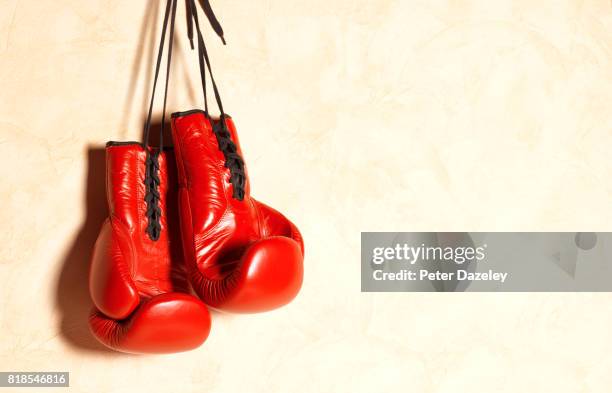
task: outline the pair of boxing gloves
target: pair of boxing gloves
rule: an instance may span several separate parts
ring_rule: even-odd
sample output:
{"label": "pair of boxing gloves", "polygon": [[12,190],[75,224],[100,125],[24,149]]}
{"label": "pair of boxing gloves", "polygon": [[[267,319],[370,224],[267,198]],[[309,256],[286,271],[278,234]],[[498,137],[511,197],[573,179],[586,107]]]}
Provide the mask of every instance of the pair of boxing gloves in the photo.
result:
{"label": "pair of boxing gloves", "polygon": [[233,120],[226,115],[214,120],[206,112],[197,110],[172,114],[172,134],[174,147],[160,152],[136,142],[108,142],[106,149],[106,184],[110,217],[104,223],[94,248],[89,279],[90,291],[95,308],[89,319],[90,329],[98,340],[112,349],[133,353],[166,353],[190,350],[202,344],[210,333],[211,321],[208,307],[228,312],[241,313],[263,312],[285,305],[296,296],[302,284],[304,247],[301,235],[295,225],[277,211],[250,197],[250,186]]}

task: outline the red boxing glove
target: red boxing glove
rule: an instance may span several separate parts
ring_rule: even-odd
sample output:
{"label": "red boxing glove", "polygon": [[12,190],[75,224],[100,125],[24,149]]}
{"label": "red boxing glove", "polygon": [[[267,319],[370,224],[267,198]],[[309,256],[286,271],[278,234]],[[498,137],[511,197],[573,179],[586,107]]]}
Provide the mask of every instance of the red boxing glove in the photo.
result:
{"label": "red boxing glove", "polygon": [[96,308],[90,318],[90,328],[97,339],[107,346],[119,351],[135,353],[164,353],[184,351],[198,347],[206,340],[210,330],[210,316],[206,305],[190,294],[179,237],[178,219],[176,209],[177,199],[176,172],[173,154],[167,151],[156,156],[152,149],[148,161],[146,150],[136,142],[119,143],[110,141],[106,150],[106,184],[110,216],[103,225],[94,248],[90,274],[90,293]]}
{"label": "red boxing glove", "polygon": [[288,303],[296,296],[302,284],[304,251],[302,238],[296,226],[278,212],[250,197],[249,183],[233,121],[229,116],[222,116],[224,123],[219,120],[211,121],[205,112],[199,110],[173,114],[172,131],[177,161],[179,182],[179,207],[183,247],[188,271],[192,286],[205,303],[220,310],[244,313],[267,311]]}

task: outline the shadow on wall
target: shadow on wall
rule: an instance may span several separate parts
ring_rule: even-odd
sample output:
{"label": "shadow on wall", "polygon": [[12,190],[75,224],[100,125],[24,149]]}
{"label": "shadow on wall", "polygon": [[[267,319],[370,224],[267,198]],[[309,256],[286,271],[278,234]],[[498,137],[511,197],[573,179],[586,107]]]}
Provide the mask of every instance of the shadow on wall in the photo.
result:
{"label": "shadow on wall", "polygon": [[95,241],[102,224],[107,216],[107,209],[105,189],[105,147],[89,147],[87,154],[88,165],[85,198],[86,217],[64,260],[57,286],[57,305],[61,314],[61,320],[60,333],[69,343],[82,349],[91,350],[106,351],[105,347],[96,340],[89,331],[87,321],[92,307],[88,287],[88,280],[89,262]]}

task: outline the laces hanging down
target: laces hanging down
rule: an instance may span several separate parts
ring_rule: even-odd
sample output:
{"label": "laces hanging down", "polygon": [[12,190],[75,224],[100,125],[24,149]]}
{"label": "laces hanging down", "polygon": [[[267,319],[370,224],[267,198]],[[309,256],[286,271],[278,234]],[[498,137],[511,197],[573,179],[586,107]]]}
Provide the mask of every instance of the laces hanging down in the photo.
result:
{"label": "laces hanging down", "polygon": [[[188,28],[189,38],[193,48],[193,24],[197,34],[199,65],[203,91],[206,116],[210,118],[208,108],[206,85],[206,70],[208,70],[216,102],[220,112],[220,120],[217,122],[210,121],[213,125],[213,131],[216,137],[219,148],[224,155],[225,161],[225,167],[229,169],[230,173],[229,181],[232,185],[233,189],[233,198],[243,201],[245,194],[246,177],[244,166],[244,161],[238,152],[236,144],[232,140],[225,121],[227,116],[224,111],[218,88],[214,78],[209,57],[199,23],[197,9],[195,0],[187,0]],[[224,43],[223,32],[214,15],[207,0],[203,0],[203,8],[212,26]]]}
{"label": "laces hanging down", "polygon": [[[144,140],[143,147],[146,153],[145,170],[145,178],[144,180],[146,191],[144,199],[147,206],[146,215],[148,222],[146,232],[152,241],[157,241],[161,233],[161,215],[159,185],[160,187],[159,168],[159,155],[163,150],[163,136],[169,79],[172,54],[177,0],[168,0],[165,12],[161,38],[158,53],[151,99],[147,118],[144,129]],[[160,145],[158,150],[151,150],[149,147],[149,138],[152,116],[152,111],[157,83],[160,71],[169,20],[170,24],[169,46],[167,59],[165,88],[163,104],[163,110],[160,131]]]}
{"label": "laces hanging down", "polygon": [[[215,32],[219,37],[224,45],[226,45],[226,41],[224,37],[224,32],[221,25],[215,15],[210,4],[209,0],[200,0],[202,7],[207,18],[211,26]],[[186,0],[186,9],[188,36],[190,43],[191,49],[194,49],[193,36],[193,14],[196,10],[195,4],[193,4],[192,0]],[[197,18],[197,14],[195,17]]]}

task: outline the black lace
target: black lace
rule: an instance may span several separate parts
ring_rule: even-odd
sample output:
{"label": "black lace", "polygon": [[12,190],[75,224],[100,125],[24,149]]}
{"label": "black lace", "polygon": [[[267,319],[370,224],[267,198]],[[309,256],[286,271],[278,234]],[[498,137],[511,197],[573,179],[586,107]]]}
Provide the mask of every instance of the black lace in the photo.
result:
{"label": "black lace", "polygon": [[233,197],[239,200],[243,200],[245,195],[245,190],[246,176],[244,168],[244,160],[237,151],[237,147],[231,138],[231,135],[227,129],[224,115],[222,115],[219,122],[215,122],[213,125],[213,130],[217,140],[220,149],[223,153],[225,158],[225,167],[230,170],[230,177],[228,181],[233,185]]}
{"label": "black lace", "polygon": [[[201,0],[202,9],[207,17],[211,26],[215,32],[219,37],[224,45],[226,45],[226,41],[224,37],[224,32],[221,25],[215,15],[210,4],[209,0]],[[186,0],[186,11],[188,36],[190,43],[192,49],[194,49],[193,38],[193,20],[194,16],[192,14],[196,8],[191,0]]]}
{"label": "black lace", "polygon": [[[225,161],[225,167],[229,169],[230,173],[229,181],[232,185],[233,189],[233,197],[239,200],[243,200],[245,195],[246,176],[245,172],[244,161],[238,152],[237,146],[231,138],[231,135],[227,128],[226,120],[227,116],[224,111],[217,85],[212,72],[210,60],[199,24],[197,8],[194,0],[187,0],[188,28],[189,39],[193,50],[193,30],[191,20],[195,24],[197,35],[200,73],[203,90],[206,116],[209,116],[206,86],[206,69],[208,69],[214,94],[220,113],[220,121],[214,122],[209,118],[213,124],[213,131],[216,137],[219,148],[224,155]],[[211,24],[224,43],[223,32],[219,25],[219,30],[214,26],[218,24],[211,9],[208,0],[204,0],[204,10]]]}
{"label": "black lace", "polygon": [[157,154],[148,154],[145,166],[146,164],[145,184],[146,188],[145,201],[147,205],[146,216],[148,221],[148,225],[146,231],[149,236],[152,240],[158,240],[161,233],[161,209],[159,205],[160,197],[159,187],[160,185],[158,152]]}
{"label": "black lace", "polygon": [[[143,146],[147,156],[145,162],[145,177],[144,181],[146,190],[144,199],[147,205],[146,214],[148,223],[146,231],[151,240],[155,241],[159,239],[161,232],[161,219],[160,196],[159,188],[160,184],[159,171],[159,155],[163,150],[163,136],[169,79],[172,54],[177,0],[168,0],[167,2],[156,64],[154,80],[148,115],[145,125],[144,132],[144,141]],[[166,75],[162,117],[160,131],[160,145],[158,150],[149,149],[149,138],[152,116],[152,112],[156,88],[161,65],[167,30],[169,19],[170,25],[169,46],[167,60]]]}

